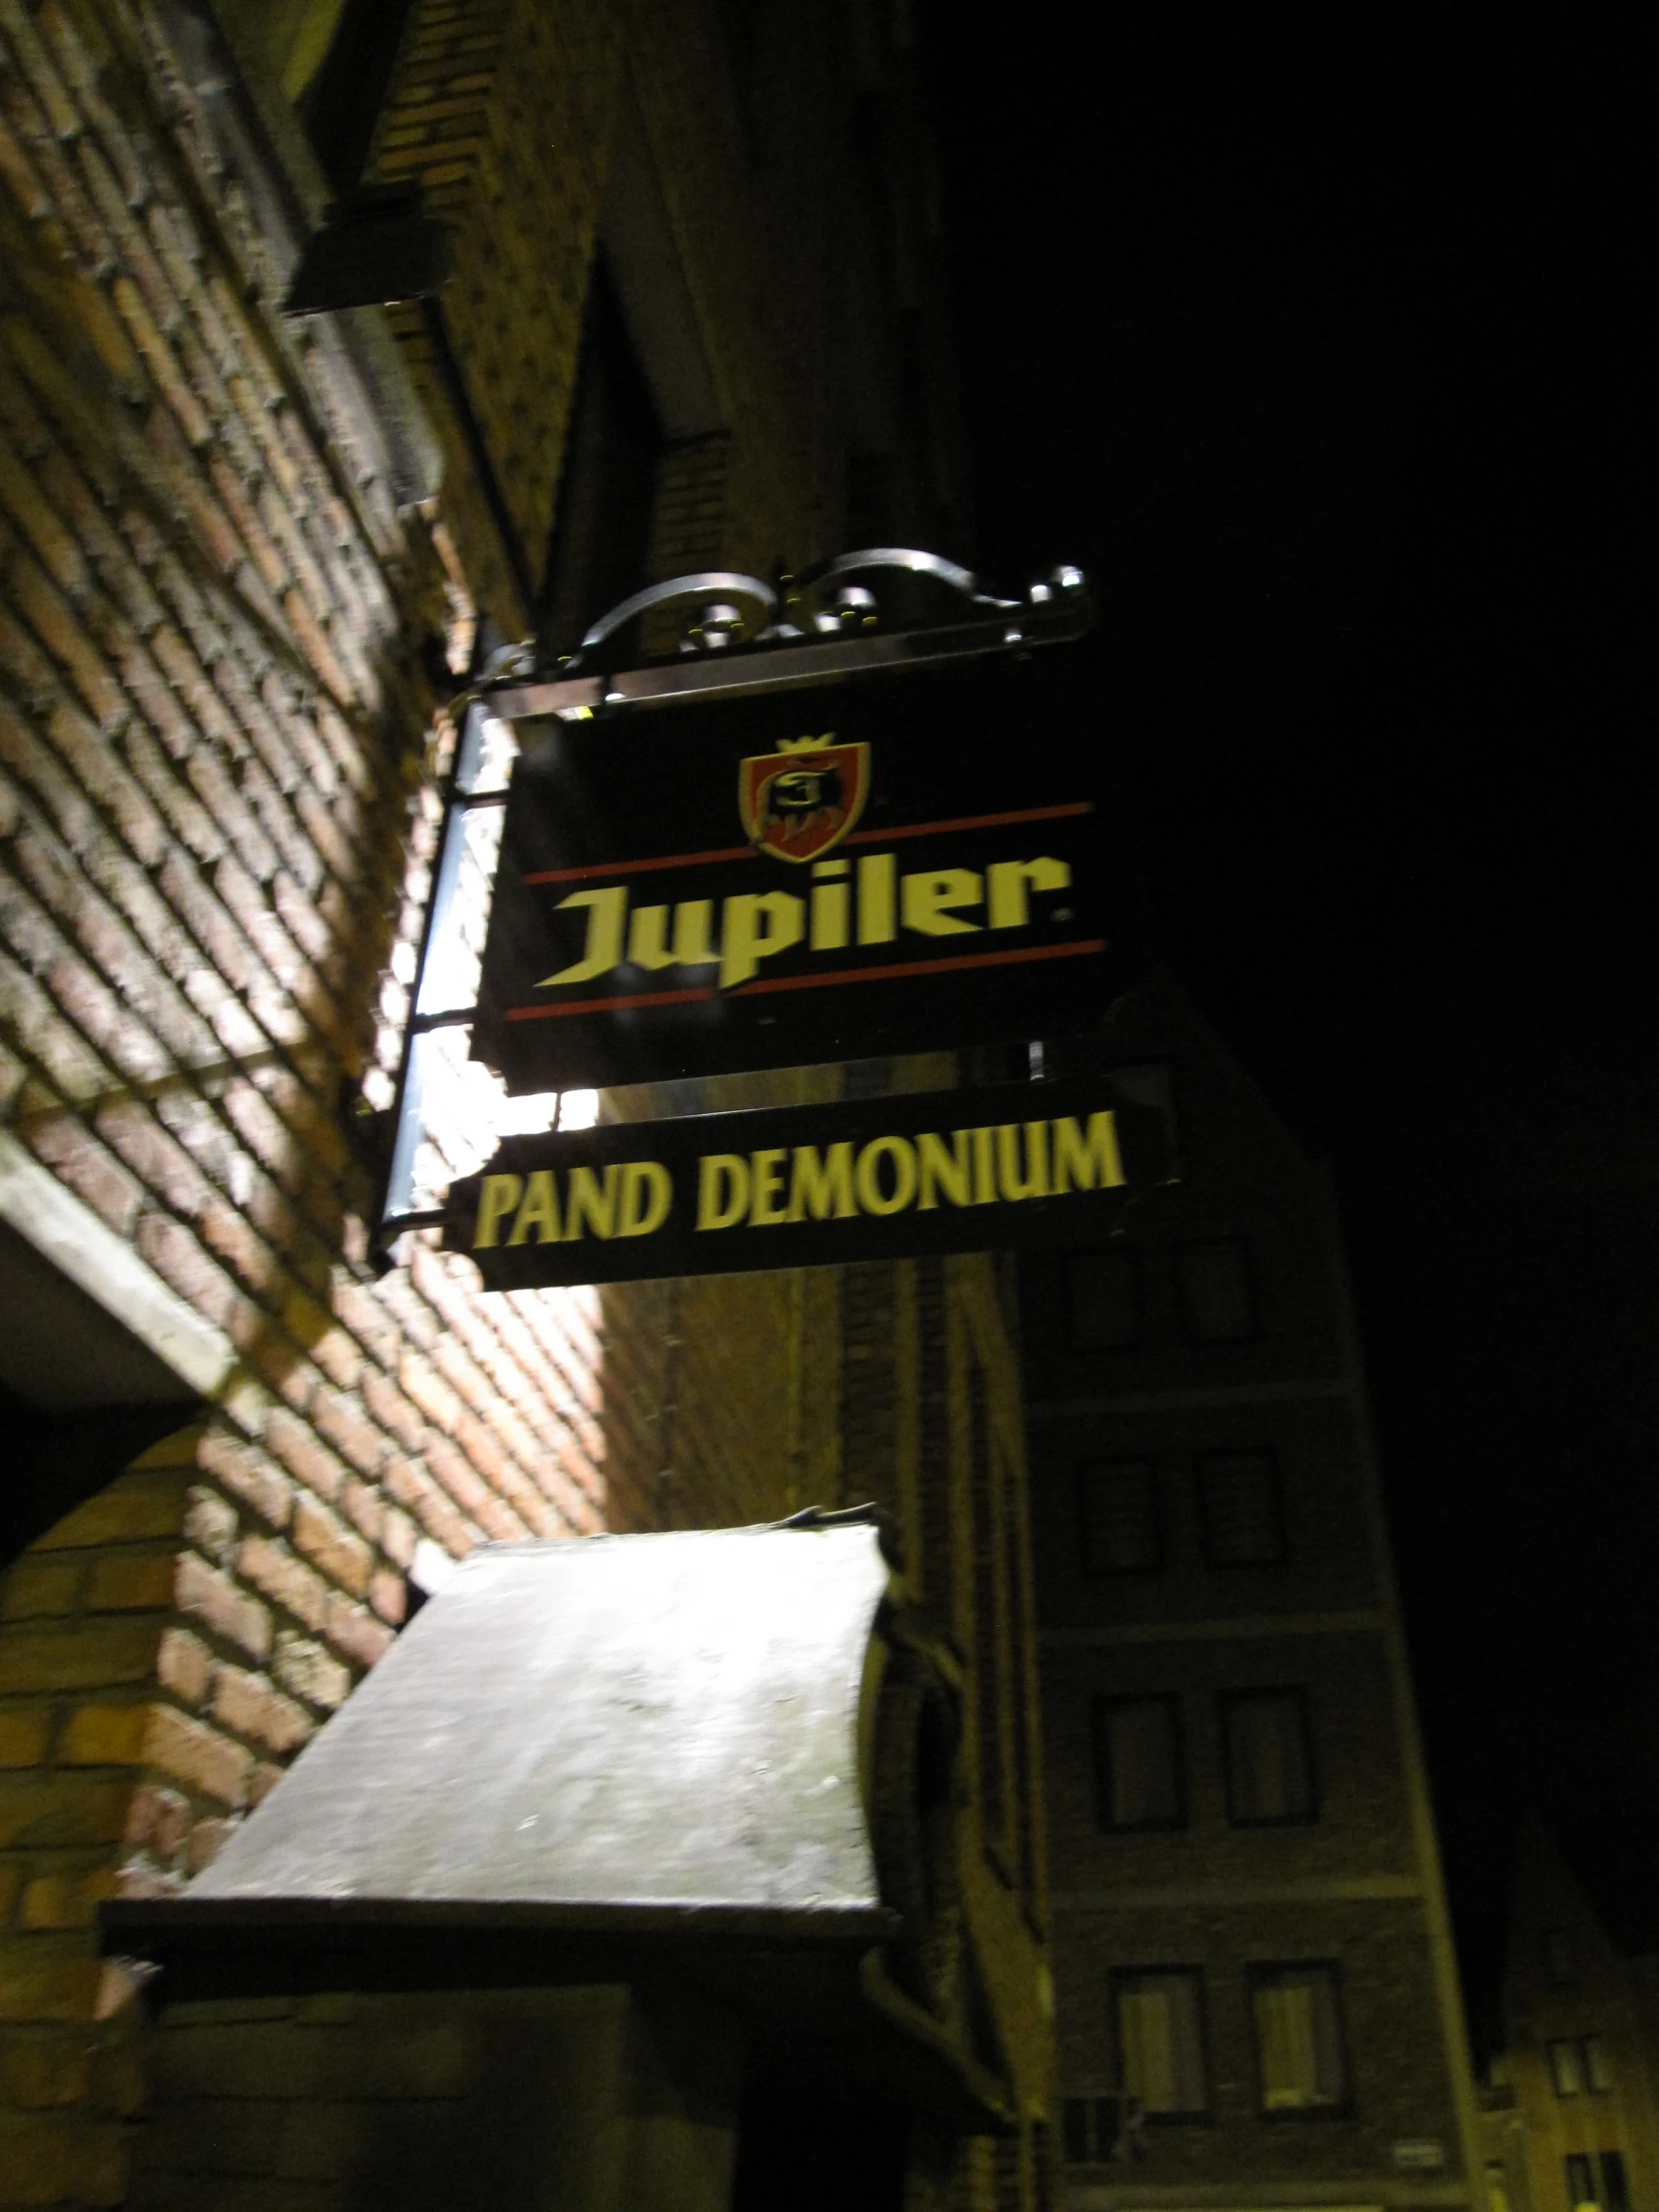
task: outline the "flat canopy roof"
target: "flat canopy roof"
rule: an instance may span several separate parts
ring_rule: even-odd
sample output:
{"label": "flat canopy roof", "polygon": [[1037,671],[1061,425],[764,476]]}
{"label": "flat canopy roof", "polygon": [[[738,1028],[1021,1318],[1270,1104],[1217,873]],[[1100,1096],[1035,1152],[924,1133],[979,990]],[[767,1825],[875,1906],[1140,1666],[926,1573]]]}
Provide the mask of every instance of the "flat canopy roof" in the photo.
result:
{"label": "flat canopy roof", "polygon": [[110,1908],[106,1930],[123,1940],[324,1919],[336,1929],[413,1923],[647,1933],[693,1922],[705,1933],[880,1941],[894,1923],[880,1904],[860,1793],[856,1725],[865,1658],[886,1575],[873,1526],[857,1523],[606,1537],[492,1546],[471,1555],[182,1898]]}

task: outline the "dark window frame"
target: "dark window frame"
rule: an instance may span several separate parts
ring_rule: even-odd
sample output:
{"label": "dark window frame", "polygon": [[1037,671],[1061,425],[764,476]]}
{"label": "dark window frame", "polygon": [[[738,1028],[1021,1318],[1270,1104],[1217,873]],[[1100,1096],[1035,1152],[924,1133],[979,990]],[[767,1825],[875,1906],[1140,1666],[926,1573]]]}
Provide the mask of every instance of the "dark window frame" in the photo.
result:
{"label": "dark window frame", "polygon": [[[1191,1811],[1187,1780],[1187,1760],[1181,1701],[1177,1693],[1158,1692],[1134,1695],[1098,1695],[1090,1700],[1090,1727],[1096,1828],[1100,1834],[1113,1836],[1179,1833],[1190,1827]],[[1111,1764],[1106,1717],[1113,1712],[1152,1706],[1163,1707],[1169,1714],[1171,1763],[1175,1812],[1169,1819],[1119,1822],[1111,1817]]]}
{"label": "dark window frame", "polygon": [[[1218,1693],[1223,1773],[1229,1826],[1241,1830],[1304,1828],[1318,1824],[1323,1816],[1323,1797],[1308,1686],[1278,1684],[1227,1689]],[[1291,1815],[1267,1817],[1241,1817],[1236,1800],[1231,1715],[1250,1702],[1269,1699],[1292,1702],[1299,1713],[1309,1810]]]}
{"label": "dark window frame", "polygon": [[[1266,2124],[1302,2124],[1352,2120],[1356,2114],[1355,2085],[1342,1966],[1336,1957],[1257,1959],[1246,1964],[1246,1991],[1257,2098],[1255,2115]],[[1315,1973],[1329,1976],[1337,2023],[1337,2040],[1343,2075],[1342,2097],[1329,2103],[1270,2107],[1267,2103],[1267,2086],[1256,1999],[1258,1990],[1274,1976]]]}
{"label": "dark window frame", "polygon": [[[1259,1342],[1264,1334],[1259,1277],[1250,1242],[1238,1233],[1183,1240],[1174,1251],[1176,1304],[1184,1342],[1193,1348]],[[1185,1265],[1189,1255],[1224,1249],[1235,1251],[1239,1257],[1248,1311],[1248,1326],[1243,1330],[1218,1334],[1202,1333],[1188,1293]]]}
{"label": "dark window frame", "polygon": [[[1278,1452],[1271,1444],[1208,1448],[1193,1454],[1194,1479],[1203,1559],[1208,1570],[1216,1572],[1255,1572],[1285,1565],[1289,1554],[1283,1474]],[[1272,1556],[1248,1560],[1218,1560],[1213,1553],[1211,1504],[1206,1486],[1206,1473],[1227,1461],[1237,1462],[1246,1458],[1259,1458],[1266,1470],[1273,1524],[1279,1544]]]}
{"label": "dark window frame", "polygon": [[1197,1962],[1160,1960],[1113,1967],[1109,1975],[1110,2011],[1113,2056],[1119,2096],[1127,2100],[1136,2094],[1127,2088],[1124,2043],[1119,2002],[1121,1993],[1131,1984],[1152,1977],[1180,1978],[1190,1984],[1194,1993],[1200,2067],[1203,2077],[1204,2105],[1157,2111],[1140,2102],[1139,2122],[1148,2127],[1213,2125],[1217,2118],[1215,2079],[1208,2010],[1205,1966]]}
{"label": "dark window frame", "polygon": [[[1090,1581],[1167,1572],[1169,1564],[1166,1521],[1157,1461],[1149,1456],[1134,1454],[1092,1454],[1073,1463],[1074,1499],[1078,1530],[1078,1556],[1082,1574]],[[1089,1538],[1090,1518],[1085,1491],[1090,1477],[1098,1470],[1144,1468],[1146,1476],[1153,1555],[1147,1564],[1127,1566],[1097,1565],[1091,1562]]]}
{"label": "dark window frame", "polygon": [[[1073,1355],[1096,1358],[1143,1350],[1146,1339],[1145,1276],[1140,1253],[1120,1246],[1103,1246],[1067,1254],[1063,1278],[1065,1345]],[[1081,1336],[1077,1326],[1076,1272],[1085,1263],[1101,1260],[1121,1260],[1128,1279],[1132,1327],[1129,1334],[1119,1343],[1108,1344],[1088,1343]]]}

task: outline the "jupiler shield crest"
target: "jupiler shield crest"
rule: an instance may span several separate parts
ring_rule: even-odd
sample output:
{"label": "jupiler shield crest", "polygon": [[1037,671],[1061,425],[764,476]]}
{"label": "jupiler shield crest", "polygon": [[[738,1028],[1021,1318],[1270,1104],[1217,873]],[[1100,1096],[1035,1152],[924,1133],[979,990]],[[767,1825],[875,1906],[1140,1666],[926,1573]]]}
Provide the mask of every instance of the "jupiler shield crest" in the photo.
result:
{"label": "jupiler shield crest", "polygon": [[831,731],[820,739],[785,740],[774,754],[744,759],[740,764],[739,807],[745,830],[753,844],[783,860],[800,863],[818,858],[841,840],[854,827],[865,805],[869,783],[869,746],[865,743],[836,745]]}

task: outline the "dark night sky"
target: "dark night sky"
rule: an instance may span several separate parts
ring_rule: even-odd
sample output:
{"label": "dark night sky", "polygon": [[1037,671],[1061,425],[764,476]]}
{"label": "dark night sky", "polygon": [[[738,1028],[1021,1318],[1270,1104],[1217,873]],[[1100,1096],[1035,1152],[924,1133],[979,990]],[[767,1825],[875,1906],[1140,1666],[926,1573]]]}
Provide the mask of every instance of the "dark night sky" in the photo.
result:
{"label": "dark night sky", "polygon": [[974,465],[978,566],[1012,586],[1066,557],[1086,567],[1101,599],[1102,780],[1134,825],[1158,947],[1311,1146],[1336,1164],[1365,1332],[1422,1710],[1465,1963],[1484,1979],[1518,1808],[1539,1803],[1625,1940],[1659,1947],[1652,1837],[1659,1827],[1659,1059],[1655,967],[1652,392],[1641,334],[1652,313],[1654,50],[1638,10],[1611,22],[1371,10],[1262,10],[1200,39],[1166,10],[1026,10],[975,37],[942,5],[931,18]]}

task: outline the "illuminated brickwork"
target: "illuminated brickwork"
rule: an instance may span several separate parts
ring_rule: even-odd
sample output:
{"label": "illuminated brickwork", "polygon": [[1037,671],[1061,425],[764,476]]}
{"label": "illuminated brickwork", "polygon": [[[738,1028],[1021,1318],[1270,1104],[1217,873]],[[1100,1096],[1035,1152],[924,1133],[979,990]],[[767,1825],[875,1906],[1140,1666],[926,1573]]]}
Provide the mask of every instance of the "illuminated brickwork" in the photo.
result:
{"label": "illuminated brickwork", "polygon": [[[92,1911],[113,1890],[164,1895],[201,1866],[396,1634],[418,1545],[750,1519],[874,1492],[899,1512],[930,1578],[916,1468],[968,1513],[965,1344],[991,1376],[1006,1480],[1017,1475],[1014,1382],[987,1268],[953,1260],[918,1325],[913,1270],[878,1287],[894,1326],[872,1337],[832,1274],[491,1297],[417,1237],[382,1278],[367,1251],[375,1163],[347,1103],[359,1082],[381,1104],[404,1020],[439,816],[433,779],[453,739],[432,684],[462,662],[479,616],[517,636],[528,613],[463,427],[413,309],[293,323],[275,311],[325,192],[274,82],[239,77],[250,11],[209,14],[105,0],[0,0],[0,1126],[11,1231],[73,1218],[82,1284],[178,1374],[174,1433],[39,1534],[0,1580],[0,2203],[118,2203],[143,2076],[131,1986],[97,1960]],[[822,21],[736,90],[719,11],[423,0],[412,13],[370,159],[375,179],[420,178],[458,250],[444,310],[476,431],[534,579],[549,545],[595,242],[606,226],[612,120],[626,84],[660,180],[716,419],[667,425],[647,561],[657,574],[711,561],[804,563],[838,543],[847,453],[903,445],[878,270],[824,165],[841,48]],[[1042,2106],[1044,2032],[1035,2008],[1038,1900],[1011,1829],[993,1867],[974,1840],[968,1911],[1024,2103]],[[1012,1691],[1020,1561],[1002,1515],[997,1723],[1012,1771],[1030,1696]],[[869,339],[855,400],[824,369],[830,303],[865,288]],[[946,546],[938,484],[891,520]],[[881,40],[859,33],[860,101],[879,93]],[[41,1170],[73,1216],[30,1211]],[[911,1399],[930,1372],[926,1441]],[[842,1341],[872,1354],[854,1382]],[[96,1364],[75,1402],[101,1403]]]}

